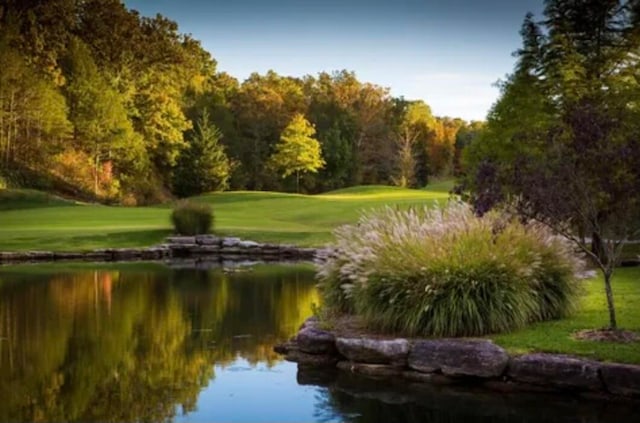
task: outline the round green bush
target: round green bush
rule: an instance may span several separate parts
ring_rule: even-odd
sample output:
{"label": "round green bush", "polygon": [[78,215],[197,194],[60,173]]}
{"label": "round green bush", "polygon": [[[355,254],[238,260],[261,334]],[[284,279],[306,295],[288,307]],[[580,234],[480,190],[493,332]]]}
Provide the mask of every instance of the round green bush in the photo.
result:
{"label": "round green bush", "polygon": [[182,200],[177,203],[172,212],[171,219],[175,232],[181,235],[194,235],[210,233],[213,225],[213,214],[212,209],[209,205],[202,203],[186,200]]}
{"label": "round green bush", "polygon": [[337,246],[318,265],[318,276],[323,294],[324,306],[343,312],[358,314],[373,328],[413,335],[440,336],[473,336],[509,331],[535,321],[559,318],[571,312],[577,296],[576,274],[582,266],[567,242],[543,226],[536,224],[526,224],[495,213],[478,219],[466,204],[454,203],[445,208],[439,209],[386,210],[363,216],[357,224],[341,227],[336,232]]}

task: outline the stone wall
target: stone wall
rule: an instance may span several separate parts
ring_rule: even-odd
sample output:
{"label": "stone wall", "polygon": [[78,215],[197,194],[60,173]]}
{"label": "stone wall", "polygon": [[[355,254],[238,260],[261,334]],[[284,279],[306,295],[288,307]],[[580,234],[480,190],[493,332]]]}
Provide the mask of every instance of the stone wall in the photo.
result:
{"label": "stone wall", "polygon": [[37,262],[68,260],[107,261],[160,260],[182,259],[186,258],[203,259],[215,259],[221,261],[240,261],[244,260],[273,261],[313,260],[318,250],[313,248],[304,248],[282,244],[260,243],[229,237],[219,237],[212,235],[199,235],[197,236],[177,236],[167,238],[165,243],[156,246],[140,248],[119,248],[99,249],[83,252],[60,252],[38,251],[12,252],[0,252],[0,263]]}
{"label": "stone wall", "polygon": [[289,360],[304,366],[324,366],[366,375],[380,377],[400,378],[421,382],[433,382],[464,379],[479,381],[490,387],[503,388],[508,384],[531,390],[544,389],[640,398],[640,365],[606,363],[565,355],[540,353],[511,356],[503,349],[489,340],[457,338],[447,339],[383,339],[360,336],[341,336],[322,329],[316,318],[310,318],[302,326],[296,336],[286,343],[276,346],[275,350]]}

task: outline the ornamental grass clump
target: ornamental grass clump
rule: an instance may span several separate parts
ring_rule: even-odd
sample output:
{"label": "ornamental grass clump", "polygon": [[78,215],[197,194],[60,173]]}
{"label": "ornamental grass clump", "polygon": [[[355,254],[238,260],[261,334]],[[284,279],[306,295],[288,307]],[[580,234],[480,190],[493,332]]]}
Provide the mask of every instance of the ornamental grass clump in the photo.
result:
{"label": "ornamental grass clump", "polygon": [[389,208],[362,216],[357,224],[342,226],[335,231],[336,245],[318,265],[318,276],[323,292],[325,307],[361,316],[370,327],[410,335],[443,336],[472,336],[509,331],[535,321],[559,318],[571,312],[577,296],[576,275],[583,265],[565,240],[556,236],[547,228],[536,223],[522,224],[518,220],[493,212],[479,219],[465,203],[453,203],[444,208],[399,210]]}
{"label": "ornamental grass clump", "polygon": [[211,207],[207,204],[186,200],[182,200],[177,203],[172,212],[171,219],[175,232],[181,235],[193,235],[206,234],[211,231],[213,224],[213,213]]}

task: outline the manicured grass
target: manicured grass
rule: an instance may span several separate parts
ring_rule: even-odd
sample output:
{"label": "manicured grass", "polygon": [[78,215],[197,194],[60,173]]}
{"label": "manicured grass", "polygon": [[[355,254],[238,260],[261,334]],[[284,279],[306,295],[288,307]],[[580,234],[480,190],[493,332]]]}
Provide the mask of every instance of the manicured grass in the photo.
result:
{"label": "manicured grass", "polygon": [[42,192],[34,190],[21,189],[12,190],[0,189],[0,211],[4,210],[21,209],[60,206],[70,206],[76,204],[75,202]]}
{"label": "manicured grass", "polygon": [[[640,342],[626,344],[576,340],[571,335],[580,330],[607,327],[608,317],[603,279],[599,276],[583,282],[585,291],[579,311],[571,317],[561,320],[539,323],[512,333],[494,336],[490,336],[496,343],[506,348],[513,353],[522,353],[535,351],[571,354],[583,356],[599,360],[640,364]],[[622,268],[616,270],[613,283],[614,297],[619,328],[640,332],[640,268]]]}
{"label": "manicured grass", "polygon": [[[354,222],[363,210],[389,205],[407,206],[413,204],[430,204],[436,201],[446,201],[448,193],[439,186],[437,191],[425,190],[414,190],[376,186],[363,186],[313,196],[267,192],[230,192],[207,194],[193,199],[212,204],[215,218],[214,224],[215,232],[221,235],[230,235],[258,241],[282,242],[303,245],[321,245],[331,240],[331,231],[341,224]],[[112,207],[70,203],[65,201],[45,203],[42,193],[32,192],[36,200],[21,197],[20,201],[5,200],[0,207],[0,251],[37,250],[68,251],[110,247],[130,247],[145,246],[159,243],[172,232],[169,217],[170,205],[151,207]],[[15,191],[0,191],[0,199],[13,198]]]}

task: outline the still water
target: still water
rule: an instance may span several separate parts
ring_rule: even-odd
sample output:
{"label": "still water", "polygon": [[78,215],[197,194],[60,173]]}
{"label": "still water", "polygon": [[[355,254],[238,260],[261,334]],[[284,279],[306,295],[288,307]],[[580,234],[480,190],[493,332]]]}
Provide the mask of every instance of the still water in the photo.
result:
{"label": "still water", "polygon": [[112,265],[65,264],[0,267],[0,422],[27,421],[57,421],[294,422],[541,422],[637,422],[640,411],[633,405],[550,397],[500,394],[466,387],[421,387],[362,379],[345,373],[299,370],[295,364],[282,361],[272,350],[274,344],[291,336],[319,301],[310,265],[264,265],[200,270],[147,263]]}

